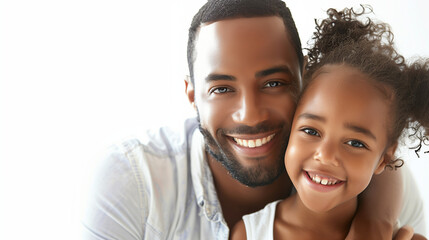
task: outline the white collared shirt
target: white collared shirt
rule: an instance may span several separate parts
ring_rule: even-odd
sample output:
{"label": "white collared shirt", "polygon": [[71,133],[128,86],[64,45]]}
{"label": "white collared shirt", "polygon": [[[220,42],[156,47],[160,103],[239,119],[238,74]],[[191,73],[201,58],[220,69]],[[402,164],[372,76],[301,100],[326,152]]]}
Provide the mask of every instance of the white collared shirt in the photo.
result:
{"label": "white collared shirt", "polygon": [[150,133],[140,140],[129,140],[113,148],[110,154],[101,164],[92,187],[88,204],[82,221],[84,239],[119,239],[123,240],[134,239],[228,239],[229,229],[223,217],[220,204],[218,200],[210,169],[205,159],[204,142],[202,135],[198,130],[198,124],[196,119],[190,119],[185,122],[184,132],[175,132],[167,128],[161,128],[157,133]]}

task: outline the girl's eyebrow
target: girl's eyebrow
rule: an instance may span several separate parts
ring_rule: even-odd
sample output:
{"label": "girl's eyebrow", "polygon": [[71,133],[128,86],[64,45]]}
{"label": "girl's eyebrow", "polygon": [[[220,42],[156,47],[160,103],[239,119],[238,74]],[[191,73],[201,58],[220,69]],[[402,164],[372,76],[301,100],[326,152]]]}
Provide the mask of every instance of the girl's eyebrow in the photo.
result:
{"label": "girl's eyebrow", "polygon": [[326,122],[326,119],[324,117],[309,113],[302,113],[304,114],[300,114],[298,117],[298,119],[302,118],[309,119],[317,120],[322,122]]}
{"label": "girl's eyebrow", "polygon": [[[344,127],[351,130],[355,132],[361,133],[375,140],[377,140],[375,135],[368,129],[351,123],[346,123],[345,122]],[[298,119],[304,118],[305,119],[309,119],[316,120],[322,122],[326,122],[326,120],[324,117],[309,113],[303,113],[298,116]]]}
{"label": "girl's eyebrow", "polygon": [[375,140],[376,140],[376,137],[370,130],[360,126],[355,125],[351,123],[345,123],[344,126],[346,128],[356,132],[361,133]]}

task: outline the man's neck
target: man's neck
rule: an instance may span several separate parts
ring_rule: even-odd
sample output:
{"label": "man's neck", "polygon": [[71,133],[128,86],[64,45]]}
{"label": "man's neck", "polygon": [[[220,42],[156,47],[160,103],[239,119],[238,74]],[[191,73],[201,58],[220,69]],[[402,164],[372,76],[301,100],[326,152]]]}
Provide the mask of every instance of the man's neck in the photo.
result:
{"label": "man's neck", "polygon": [[243,215],[255,212],[261,209],[267,204],[276,200],[283,199],[289,195],[292,185],[286,173],[283,174],[271,184],[264,186],[252,188],[242,184],[231,176],[225,168],[217,161],[207,154],[208,163],[211,169],[217,193],[222,209],[223,215],[230,229],[241,219]]}

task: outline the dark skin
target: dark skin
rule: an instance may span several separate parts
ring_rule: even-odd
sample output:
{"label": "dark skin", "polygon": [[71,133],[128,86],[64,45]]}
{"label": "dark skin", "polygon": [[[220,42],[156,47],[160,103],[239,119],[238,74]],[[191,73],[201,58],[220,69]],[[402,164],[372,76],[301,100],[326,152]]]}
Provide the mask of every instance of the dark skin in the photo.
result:
{"label": "dark skin", "polygon": [[[324,73],[317,76],[301,98],[300,103],[295,113],[289,144],[285,157],[285,164],[289,175],[297,191],[296,194],[282,201],[277,205],[274,226],[274,239],[344,239],[347,235],[349,228],[357,207],[357,197],[366,187],[374,174],[380,174],[392,157],[396,146],[389,147],[386,151],[387,139],[387,132],[386,123],[390,115],[390,104],[365,76],[355,69],[344,66],[331,66],[322,69]],[[338,181],[341,183],[330,185],[324,185],[308,179],[309,174],[313,176],[323,176],[326,181]]]}
{"label": "dark skin", "polygon": [[280,199],[286,198],[289,194],[283,189],[290,189],[291,183],[287,175],[285,173],[272,184],[265,186],[259,187],[255,189],[247,187],[243,187],[243,185],[229,175],[225,168],[217,161],[213,159],[209,159],[209,165],[212,170],[213,176],[224,176],[222,177],[214,177],[214,180],[220,202],[221,202],[223,214],[228,226],[234,226],[239,221],[240,221],[243,215],[258,211],[264,207],[267,202],[271,202]]}
{"label": "dark skin", "polygon": [[[186,93],[191,104],[199,111],[201,124],[213,137],[217,141],[235,157],[235,161],[246,169],[259,169],[264,173],[278,167],[279,156],[284,154],[281,140],[288,136],[296,104],[296,93],[292,84],[301,85],[301,74],[299,65],[282,20],[277,17],[265,17],[263,18],[241,18],[221,21],[201,26],[196,48],[196,59],[194,65],[195,82],[186,81]],[[252,188],[242,184],[232,177],[227,170],[207,153],[223,215],[230,229],[245,215],[258,210],[273,200],[282,199],[289,194],[291,183],[286,173],[282,173],[276,181],[265,186]],[[376,191],[371,192],[358,203],[364,202],[359,207],[347,239],[391,239],[393,226],[399,214],[400,202],[401,189],[394,184],[382,185],[382,189],[388,194],[381,195]],[[282,122],[283,128],[255,134],[219,134],[219,129],[234,129],[239,125],[253,126],[267,121],[275,125]],[[233,138],[249,140],[263,139],[272,134],[276,135],[266,147],[250,149],[237,145]],[[400,172],[387,171],[379,176],[386,182],[401,182]],[[369,224],[377,227],[374,232],[367,232]],[[280,67],[287,71],[263,71]],[[379,204],[373,204],[370,198],[375,198]],[[215,81],[206,81],[215,74]],[[374,182],[374,187],[378,190],[380,186]],[[255,160],[252,156],[257,156],[259,160]]]}
{"label": "dark skin", "polygon": [[[228,21],[222,21],[203,27],[200,33],[200,39],[207,38],[219,33],[213,45],[197,46],[197,53],[198,57],[195,63],[195,73],[196,79],[195,86],[187,83],[187,93],[191,103],[198,106],[202,126],[208,130],[217,140],[227,142],[226,147],[231,149],[238,162],[248,168],[256,168],[261,165],[267,171],[278,168],[278,161],[282,161],[282,148],[284,144],[281,140],[289,137],[283,133],[289,131],[293,112],[295,108],[295,101],[288,85],[292,81],[296,83],[300,81],[300,73],[297,59],[294,52],[287,51],[291,46],[288,42],[281,19],[276,18],[241,19]],[[240,220],[243,215],[256,211],[262,208],[269,202],[287,197],[291,188],[291,183],[287,175],[283,172],[273,183],[263,186],[251,188],[242,184],[232,177],[222,165],[207,153],[217,192],[227,224],[231,228]],[[217,128],[233,129],[239,125],[254,126],[265,121],[269,121],[276,125],[280,122],[288,122],[281,128],[255,134],[236,134],[225,136],[216,136]],[[254,139],[266,137],[274,133],[278,135],[265,148],[257,149],[248,149],[238,146],[231,141],[232,136],[242,139]],[[229,89],[226,94],[210,92],[223,87]],[[214,75],[216,80],[206,81],[207,78]],[[259,34],[255,28],[248,26],[258,26]],[[248,51],[255,48],[259,51]],[[261,160],[253,160],[256,156]],[[273,25],[267,29],[267,24]],[[238,34],[231,35],[231,31]]]}

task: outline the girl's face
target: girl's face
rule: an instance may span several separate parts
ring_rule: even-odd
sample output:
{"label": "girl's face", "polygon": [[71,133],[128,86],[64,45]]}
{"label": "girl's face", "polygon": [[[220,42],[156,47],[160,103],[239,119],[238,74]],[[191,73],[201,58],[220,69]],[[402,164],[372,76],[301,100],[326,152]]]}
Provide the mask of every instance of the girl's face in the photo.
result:
{"label": "girl's face", "polygon": [[374,174],[378,174],[382,172],[385,166],[385,159],[393,156],[395,147],[386,148],[389,122],[390,100],[366,76],[356,69],[343,65],[326,65],[320,69],[298,104],[294,118],[289,143],[285,157],[285,163],[287,171],[303,203],[310,209],[317,212],[326,212],[342,204],[356,202],[356,196],[366,188]]}

